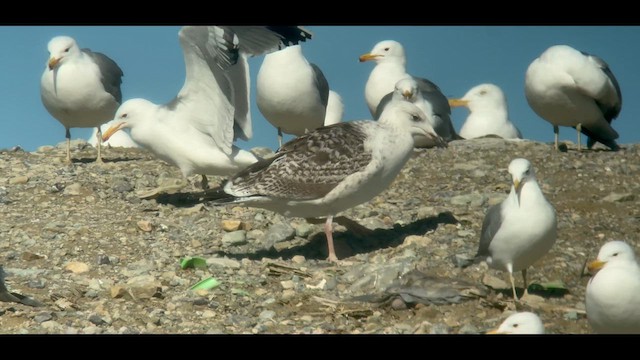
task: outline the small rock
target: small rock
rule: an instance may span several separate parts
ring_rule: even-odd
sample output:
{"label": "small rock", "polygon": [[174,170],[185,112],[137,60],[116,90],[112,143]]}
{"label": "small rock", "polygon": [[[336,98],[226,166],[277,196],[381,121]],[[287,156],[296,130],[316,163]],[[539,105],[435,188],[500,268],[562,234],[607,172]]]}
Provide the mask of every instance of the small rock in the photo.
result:
{"label": "small rock", "polygon": [[405,238],[402,245],[403,246],[407,246],[414,245],[414,244],[418,247],[425,247],[432,243],[432,239],[428,237],[416,235],[410,235],[406,237]]}
{"label": "small rock", "polygon": [[263,240],[268,247],[273,246],[273,244],[290,240],[295,236],[295,230],[292,226],[287,223],[280,222],[270,226]]}
{"label": "small rock", "polygon": [[115,182],[113,186],[113,190],[120,193],[130,192],[134,189],[132,185],[128,182],[123,180],[120,180]]}
{"label": "small rock", "polygon": [[264,320],[271,320],[273,319],[275,315],[275,311],[269,310],[263,310],[259,315],[259,319]]}
{"label": "small rock", "polygon": [[146,220],[141,220],[137,222],[137,225],[139,229],[145,232],[150,232],[153,230],[153,226],[151,222]]}
{"label": "small rock", "polygon": [[239,262],[235,260],[226,258],[213,257],[211,258],[206,259],[206,264],[209,266],[213,266],[225,268],[238,269],[241,267],[240,262]]}
{"label": "small rock", "polygon": [[315,229],[314,225],[305,222],[303,223],[299,223],[295,228],[295,235],[302,238],[306,238],[313,233],[314,229]]}
{"label": "small rock", "polygon": [[42,279],[36,279],[34,280],[30,280],[27,285],[28,285],[29,288],[42,289],[46,287],[46,280]]}
{"label": "small rock", "polygon": [[602,199],[603,201],[612,202],[623,202],[632,201],[635,199],[635,195],[631,193],[613,193],[613,192],[608,195]]}
{"label": "small rock", "polygon": [[222,223],[222,229],[226,232],[232,232],[240,230],[242,223],[240,220],[223,220]]}
{"label": "small rock", "polygon": [[78,183],[73,183],[73,184],[66,186],[63,192],[64,195],[69,195],[73,196],[80,195],[81,193],[81,185]]}
{"label": "small rock", "polygon": [[300,255],[296,255],[292,257],[291,261],[295,263],[296,264],[301,264],[305,262],[306,260],[304,256]]}
{"label": "small rock", "polygon": [[29,181],[29,177],[27,176],[17,176],[10,179],[9,180],[9,184],[24,184],[28,182]]}
{"label": "small rock", "polygon": [[281,299],[286,300],[293,298],[296,294],[295,290],[291,289],[285,289],[282,293]]}
{"label": "small rock", "polygon": [[124,297],[127,292],[125,288],[121,286],[117,285],[116,286],[112,286],[110,289],[110,293],[112,298],[119,298]]}
{"label": "small rock", "polygon": [[482,283],[490,288],[499,290],[502,289],[511,289],[511,286],[504,281],[488,274],[485,274],[482,280]]}
{"label": "small rock", "polygon": [[565,313],[563,316],[565,320],[572,321],[577,321],[579,317],[578,318],[578,313],[574,311],[572,311]]}
{"label": "small rock", "polygon": [[285,280],[280,282],[283,289],[292,289],[295,287],[295,283],[291,280]]}
{"label": "small rock", "polygon": [[127,287],[132,296],[138,299],[148,299],[152,297],[156,297],[161,294],[162,286],[160,282],[156,280],[154,276],[148,275],[142,275],[131,278],[127,282]]}
{"label": "small rock", "polygon": [[98,259],[97,261],[98,265],[110,265],[111,263],[109,256],[105,255],[98,255]]}
{"label": "small rock", "polygon": [[232,246],[245,244],[247,241],[246,235],[246,231],[244,230],[236,230],[238,231],[229,232],[224,234],[222,238],[222,241],[223,245]]}
{"label": "small rock", "polygon": [[98,326],[105,325],[108,323],[98,315],[94,314],[90,316],[88,320],[93,324]]}
{"label": "small rock", "polygon": [[48,321],[52,319],[52,313],[48,312],[41,312],[34,317],[34,321],[35,321],[38,323],[42,323]]}
{"label": "small rock", "polygon": [[68,262],[64,269],[68,271],[70,271],[76,274],[88,272],[89,270],[89,265],[85,263],[81,262],[70,262],[69,264]]}
{"label": "small rock", "polygon": [[24,251],[26,252],[23,252],[21,258],[26,261],[30,261],[37,260],[44,258],[44,256],[32,253],[28,251]]}

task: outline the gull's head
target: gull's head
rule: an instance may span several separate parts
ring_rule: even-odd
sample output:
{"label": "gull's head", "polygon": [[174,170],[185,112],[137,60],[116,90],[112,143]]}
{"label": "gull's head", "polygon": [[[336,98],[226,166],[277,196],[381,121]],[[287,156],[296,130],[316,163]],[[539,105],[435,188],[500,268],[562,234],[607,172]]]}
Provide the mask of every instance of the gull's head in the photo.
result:
{"label": "gull's head", "polygon": [[400,80],[395,84],[394,93],[394,99],[399,99],[414,103],[419,93],[418,83],[411,77],[407,77]]}
{"label": "gull's head", "polygon": [[511,173],[514,189],[515,187],[516,192],[519,192],[523,184],[529,180],[535,179],[535,175],[534,170],[529,160],[522,158],[517,158],[512,160],[508,168],[509,175]]}
{"label": "gull's head", "polygon": [[636,262],[633,248],[630,245],[623,241],[616,240],[608,242],[601,247],[596,260],[589,263],[588,265],[588,269],[590,273],[594,274],[605,266],[610,263],[615,263],[621,261],[629,261]]}
{"label": "gull's head", "polygon": [[396,100],[391,100],[385,107],[377,122],[392,124],[409,130],[411,137],[422,136],[432,140],[440,147],[446,147],[446,143],[441,137],[437,135],[424,112],[412,103],[406,101]]}
{"label": "gull's head", "polygon": [[465,106],[471,111],[477,110],[483,108],[506,108],[506,97],[500,88],[493,84],[486,83],[478,85],[472,88],[460,99],[450,99],[449,103],[451,107]]}
{"label": "gull's head", "polygon": [[540,318],[535,313],[529,312],[520,312],[512,315],[505,319],[497,329],[487,332],[487,334],[544,334],[545,332],[544,326]]}
{"label": "gull's head", "polygon": [[56,36],[49,41],[48,46],[49,57],[47,65],[50,70],[52,70],[61,64],[68,58],[76,55],[80,53],[81,51],[74,39],[68,36]]}
{"label": "gull's head", "polygon": [[106,141],[114,134],[118,131],[125,128],[132,128],[137,124],[146,119],[148,114],[158,107],[149,101],[144,99],[131,99],[123,103],[118,109],[113,120],[112,119],[113,125],[103,133],[102,141]]}
{"label": "gull's head", "polygon": [[399,42],[391,40],[385,40],[377,43],[369,53],[364,54],[359,57],[360,62],[370,61],[374,61],[378,63],[390,61],[399,62],[405,64],[406,60],[405,53],[403,46]]}

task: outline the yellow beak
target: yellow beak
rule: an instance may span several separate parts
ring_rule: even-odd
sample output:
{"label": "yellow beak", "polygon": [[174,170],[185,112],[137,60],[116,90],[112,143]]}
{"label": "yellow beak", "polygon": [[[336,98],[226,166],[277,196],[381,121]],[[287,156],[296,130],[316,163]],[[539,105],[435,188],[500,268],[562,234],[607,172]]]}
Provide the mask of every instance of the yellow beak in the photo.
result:
{"label": "yellow beak", "polygon": [[126,124],[126,122],[121,122],[112,126],[103,134],[102,139],[103,142],[107,141],[112,135],[123,128]]}
{"label": "yellow beak", "polygon": [[468,102],[467,100],[457,99],[450,99],[448,100],[450,108],[451,107],[460,107],[465,106],[465,108],[468,104]]}
{"label": "yellow beak", "polygon": [[409,91],[405,91],[402,93],[403,97],[407,100],[410,100],[412,98],[413,92]]}
{"label": "yellow beak", "polygon": [[48,62],[48,66],[50,70],[53,70],[59,62],[60,60],[60,58],[56,58],[52,57],[53,58],[50,58]]}
{"label": "yellow beak", "polygon": [[594,260],[588,264],[587,268],[590,273],[594,273],[601,269],[605,264],[606,263],[599,260]]}
{"label": "yellow beak", "polygon": [[359,58],[359,62],[363,62],[373,60],[375,60],[381,56],[368,53],[365,54],[361,55]]}

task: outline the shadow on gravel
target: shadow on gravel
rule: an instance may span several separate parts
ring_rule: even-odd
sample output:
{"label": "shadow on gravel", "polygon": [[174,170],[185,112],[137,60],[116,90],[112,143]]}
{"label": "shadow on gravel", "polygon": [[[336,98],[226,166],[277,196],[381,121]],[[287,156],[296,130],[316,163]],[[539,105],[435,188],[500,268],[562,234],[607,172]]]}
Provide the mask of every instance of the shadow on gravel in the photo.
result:
{"label": "shadow on gravel", "polygon": [[[458,222],[451,212],[444,212],[435,216],[424,218],[403,226],[397,225],[390,229],[380,229],[370,230],[358,225],[354,230],[350,229],[352,224],[344,224],[339,218],[333,220],[346,226],[348,231],[339,232],[334,230],[334,241],[337,258],[342,259],[359,254],[366,253],[389,247],[395,247],[403,243],[404,239],[410,235],[423,235],[427,232],[435,229],[442,224],[454,224]],[[260,250],[250,253],[238,253],[216,252],[220,255],[240,260],[246,258],[252,260],[259,260],[263,258],[281,258],[285,261],[297,255],[302,255],[307,259],[324,260],[328,257],[327,241],[323,231],[312,236],[306,244],[278,251],[273,247],[267,250]],[[348,220],[349,223],[354,221]]]}
{"label": "shadow on gravel", "polygon": [[[140,157],[127,157],[125,158],[120,157],[116,158],[103,158],[104,163],[115,163],[122,162],[135,161],[142,160],[142,158]],[[85,164],[96,163],[96,156],[92,157],[74,158],[71,159],[72,163],[77,164],[81,164],[79,163]]]}

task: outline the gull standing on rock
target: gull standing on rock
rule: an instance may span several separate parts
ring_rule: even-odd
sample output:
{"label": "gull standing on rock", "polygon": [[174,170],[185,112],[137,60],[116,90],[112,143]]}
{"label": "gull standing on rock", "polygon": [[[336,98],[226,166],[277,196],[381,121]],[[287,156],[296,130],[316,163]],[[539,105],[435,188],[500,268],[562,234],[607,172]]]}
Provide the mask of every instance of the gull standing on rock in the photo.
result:
{"label": "gull standing on rock", "polygon": [[591,262],[588,267],[590,272],[598,272],[589,280],[586,290],[586,312],[589,323],[596,333],[631,333],[640,334],[640,266],[635,257],[632,247],[623,241],[610,241],[602,246],[595,261]]}
{"label": "gull standing on rock", "polygon": [[256,100],[259,110],[268,121],[278,129],[278,145],[282,147],[282,132],[300,136],[323,125],[329,96],[329,85],[324,75],[318,66],[310,62],[303,56],[301,45],[295,45],[266,55],[258,73],[256,83]]}
{"label": "gull standing on rock", "polygon": [[375,116],[381,113],[378,109],[383,98],[388,94],[392,93],[398,81],[407,77],[412,77],[417,83],[423,99],[430,103],[432,113],[427,115],[432,117],[433,126],[437,134],[447,141],[460,139],[456,133],[450,118],[451,110],[447,99],[436,84],[426,79],[412,76],[406,72],[406,57],[404,47],[398,41],[386,40],[376,44],[370,52],[359,56],[360,62],[375,61],[376,65],[372,70],[365,86],[365,98],[371,114]]}
{"label": "gull standing on rock", "polygon": [[477,258],[484,259],[491,268],[508,271],[513,293],[514,301],[518,300],[515,287],[513,272],[522,271],[525,293],[527,293],[527,281],[526,276],[527,268],[547,253],[556,241],[557,235],[557,221],[555,209],[547,200],[541,190],[536,179],[533,167],[527,159],[518,158],[511,161],[508,170],[512,177],[513,184],[510,193],[504,201],[491,207],[487,212],[483,221]]}
{"label": "gull standing on rock", "polygon": [[477,138],[489,135],[495,135],[505,139],[522,139],[522,135],[518,128],[509,120],[508,116],[507,103],[506,98],[502,90],[494,84],[487,83],[478,85],[472,88],[460,99],[450,99],[449,103],[451,107],[465,106],[469,109],[469,114],[459,133],[464,139],[470,139]]}
{"label": "gull standing on rock", "polygon": [[[104,54],[86,49],[80,49],[75,40],[68,36],[56,36],[48,42],[49,59],[41,78],[40,88],[41,100],[47,111],[65,127],[66,147],[66,161],[71,164],[70,141],[70,128],[78,128],[96,127],[100,136],[100,126],[112,119],[122,100],[121,87],[123,72],[115,62]],[[97,146],[98,152],[96,162],[102,163],[101,145],[98,141]]]}
{"label": "gull standing on rock", "polygon": [[622,107],[622,94],[617,80],[606,62],[599,57],[582,52],[566,45],[557,45],[549,48],[530,64],[525,75],[525,93],[527,101],[535,113],[553,125],[555,137],[555,148],[558,149],[559,126],[571,126],[578,130],[578,150],[581,150],[581,132],[588,136],[588,148],[599,142],[615,151],[619,150],[616,140],[620,135],[611,127],[611,123],[619,114]]}
{"label": "gull standing on rock", "polygon": [[202,174],[202,188],[208,187],[207,175],[228,176],[258,161],[257,156],[232,144],[238,138],[249,140],[252,136],[250,102],[248,56],[258,55],[309,39],[312,35],[303,28],[291,26],[186,26],[179,31],[179,39],[183,50],[186,68],[186,77],[184,85],[176,97],[168,104],[158,105],[144,99],[127,100],[118,110],[115,117],[118,123],[110,128],[103,136],[104,141],[121,128],[129,128],[131,136],[135,142],[150,150],[159,158],[180,168],[183,175]]}
{"label": "gull standing on rock", "polygon": [[442,146],[447,145],[434,131],[423,112],[414,105],[403,101],[389,103],[378,121],[367,120],[344,122],[319,128],[285,144],[270,159],[262,160],[233,176],[222,187],[203,192],[202,198],[219,204],[240,203],[253,207],[259,207],[291,217],[315,218],[326,217],[324,229],[327,238],[329,261],[338,261],[333,245],[332,218],[338,213],[368,201],[386,189],[396,177],[413,152],[413,136],[419,134],[439,140]]}

